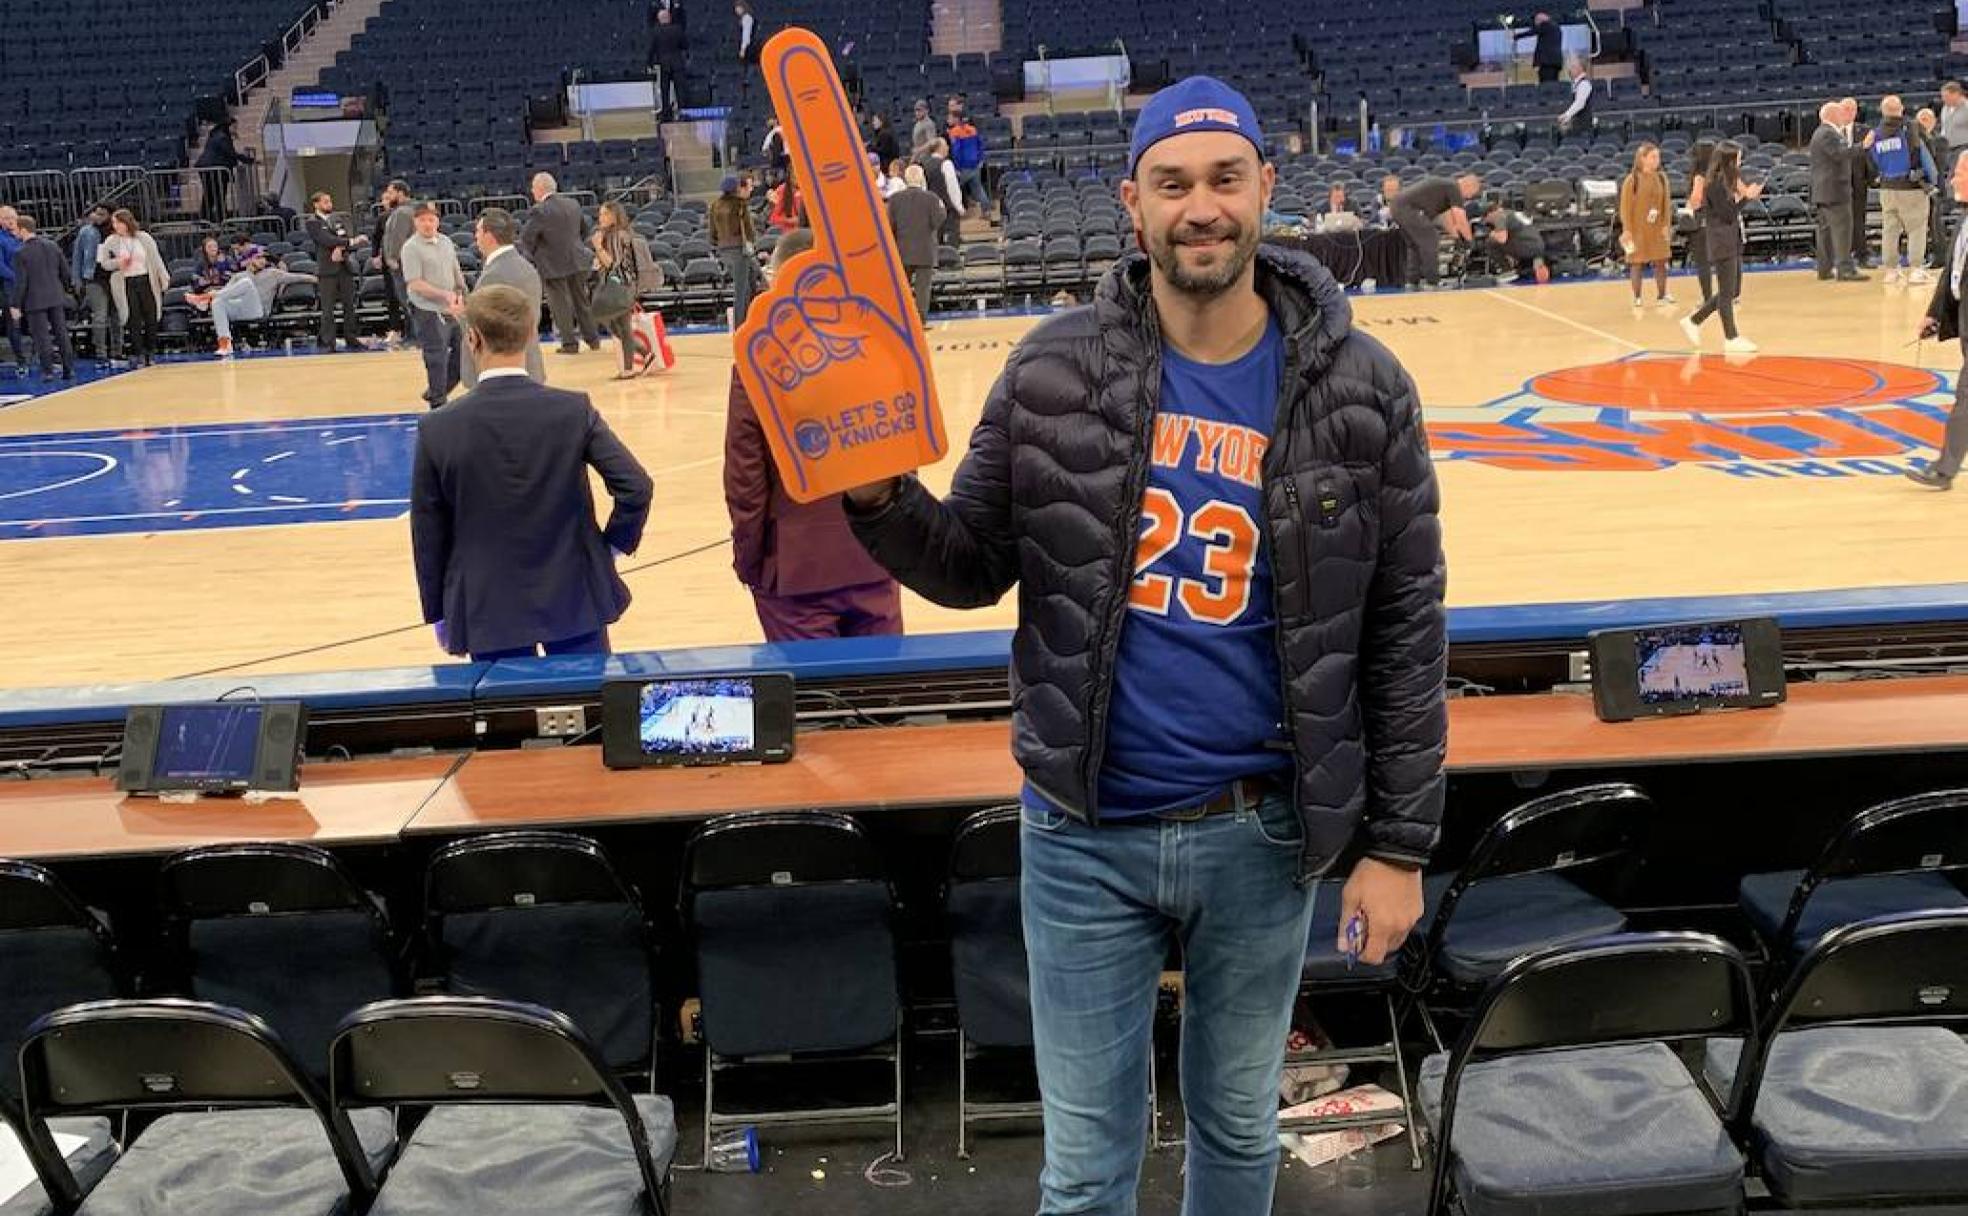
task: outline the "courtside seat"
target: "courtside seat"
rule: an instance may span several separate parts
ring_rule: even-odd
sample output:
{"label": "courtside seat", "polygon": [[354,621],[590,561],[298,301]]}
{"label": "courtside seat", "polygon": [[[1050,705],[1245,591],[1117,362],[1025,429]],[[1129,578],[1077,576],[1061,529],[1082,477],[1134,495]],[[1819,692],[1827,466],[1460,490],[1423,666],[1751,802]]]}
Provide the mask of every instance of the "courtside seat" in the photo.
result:
{"label": "courtside seat", "polygon": [[1671,1045],[1721,1037],[1754,1038],[1755,1000],[1741,953],[1714,937],[1681,933],[1617,935],[1516,959],[1491,983],[1454,1050],[1426,1058],[1419,1073],[1420,1105],[1438,1144],[1428,1216],[1460,1211],[1467,1216],[1732,1216],[1743,1209],[1746,1164],[1724,1119],[1734,1108],[1732,1091],[1712,1101]]}
{"label": "courtside seat", "polygon": [[[1859,1201],[1878,1196],[1968,1199],[1968,1040],[1942,1027],[1867,1027],[1829,1026],[1786,1033],[1772,1045],[1755,1101],[1752,1127],[1763,1170],[1774,1192],[1799,1205]],[[1736,1081],[1743,1048],[1739,1040],[1713,1040],[1706,1047],[1702,1070],[1713,1092],[1727,1093]]]}
{"label": "courtside seat", "polygon": [[[1968,908],[1968,898],[1942,873],[1922,873],[1859,877],[1825,882],[1813,892],[1789,940],[1790,951],[1802,955],[1831,929],[1880,916],[1925,909]],[[1794,870],[1744,876],[1740,884],[1738,901],[1763,942],[1779,943],[1790,903],[1807,871]]]}
{"label": "courtside seat", "polygon": [[1781,871],[1744,876],[1739,887],[1739,906],[1772,958],[1787,962],[1806,955],[1829,930],[1863,920],[1930,909],[1968,909],[1968,898],[1959,884],[1959,875],[1968,869],[1968,790],[1946,790],[1897,799],[1864,810],[1847,821],[1821,851],[1808,871]]}
{"label": "courtside seat", "polygon": [[[645,1211],[636,1158],[623,1119],[615,1110],[575,1106],[456,1105],[436,1107],[412,1136],[370,1216],[434,1216],[439,1213],[550,1213],[560,1216],[639,1216]],[[666,1174],[678,1142],[671,1099],[646,1093],[629,1097],[647,1131],[656,1169]]]}
{"label": "courtside seat", "polygon": [[1793,972],[1745,1050],[1741,1037],[1709,1039],[1702,1067],[1712,1094],[1737,1093],[1736,1138],[1752,1149],[1757,1169],[1775,1198],[1786,1207],[1869,1207],[1940,1202],[1957,1212],[1968,1199],[1968,1045],[1959,1034],[1968,1024],[1968,910],[1926,911],[1872,920],[1829,931]]}
{"label": "courtside seat", "polygon": [[[83,1202],[76,1216],[156,1216],[163,1213],[208,1216],[266,1216],[270,1214],[337,1216],[353,1211],[344,1177],[337,1167],[318,1116],[307,1109],[168,1114],[147,1128]],[[349,1120],[371,1169],[380,1173],[395,1151],[393,1123],[388,1111],[357,1111]]]}
{"label": "courtside seat", "polygon": [[[1435,962],[1442,972],[1462,985],[1475,985],[1487,981],[1512,959],[1538,949],[1581,941],[1621,931],[1627,923],[1624,914],[1556,872],[1538,872],[1477,881],[1464,890],[1444,931]],[[1432,923],[1444,895],[1458,876],[1451,873],[1425,878],[1423,924]]]}
{"label": "courtside seat", "polygon": [[343,1025],[331,1054],[336,1105],[435,1104],[405,1146],[369,1216],[664,1216],[677,1137],[673,1106],[667,1096],[627,1093],[589,1039],[565,1016],[535,1005],[484,998],[429,997],[377,1003],[353,1014]]}
{"label": "courtside seat", "polygon": [[[262,1019],[236,1009],[194,1000],[99,1001],[69,1006],[45,1016],[29,1029],[21,1051],[22,1114],[36,1171],[60,1210],[91,1216],[342,1216],[365,1209],[375,1192],[375,1179],[395,1154],[394,1121],[388,1110],[359,1112],[359,1118],[343,1118]],[[109,1114],[139,1108],[168,1111],[138,1135],[93,1190],[54,1151],[55,1143],[43,1135],[60,1117]]]}
{"label": "courtside seat", "polygon": [[[1655,1042],[1503,1058],[1470,1066],[1464,1074],[1454,1134],[1454,1183],[1467,1216],[1544,1216],[1548,1213],[1729,1213],[1738,1209],[1745,1165],[1712,1106],[1670,1047]],[[1439,1132],[1447,1054],[1435,1054],[1422,1061],[1419,1077],[1421,1105],[1431,1131]]]}

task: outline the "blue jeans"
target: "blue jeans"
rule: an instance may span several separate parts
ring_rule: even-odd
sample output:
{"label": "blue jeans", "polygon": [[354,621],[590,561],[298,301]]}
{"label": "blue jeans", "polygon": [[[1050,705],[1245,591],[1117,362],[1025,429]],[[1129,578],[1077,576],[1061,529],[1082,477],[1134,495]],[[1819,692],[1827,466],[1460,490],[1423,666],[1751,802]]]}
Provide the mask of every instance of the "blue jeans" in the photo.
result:
{"label": "blue jeans", "polygon": [[1079,1213],[1131,1216],[1149,1128],[1147,1100],[1157,986],[1171,940],[1180,943],[1186,981],[1179,1061],[1188,1135],[1183,1212],[1189,1216],[1263,1216],[1270,1213],[1279,1152],[1276,1128],[1285,1039],[1307,947],[1314,892],[1293,885],[1303,830],[1289,799],[1274,794],[1235,813],[1186,822],[1166,817],[1088,827],[1055,810],[1026,807],[1021,835],[1023,921],[1029,961],[1036,1052],[1044,1109],[1045,1164],[1041,1177],[1040,1216]]}

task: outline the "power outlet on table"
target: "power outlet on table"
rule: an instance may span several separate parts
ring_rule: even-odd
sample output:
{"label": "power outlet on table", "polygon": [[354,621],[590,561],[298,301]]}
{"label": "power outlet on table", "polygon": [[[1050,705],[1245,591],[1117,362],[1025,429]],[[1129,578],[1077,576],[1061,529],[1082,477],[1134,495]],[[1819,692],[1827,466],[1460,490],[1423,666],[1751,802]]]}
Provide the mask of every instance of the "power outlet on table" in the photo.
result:
{"label": "power outlet on table", "polygon": [[587,731],[586,710],[579,705],[541,708],[536,710],[537,735],[546,738],[579,736]]}

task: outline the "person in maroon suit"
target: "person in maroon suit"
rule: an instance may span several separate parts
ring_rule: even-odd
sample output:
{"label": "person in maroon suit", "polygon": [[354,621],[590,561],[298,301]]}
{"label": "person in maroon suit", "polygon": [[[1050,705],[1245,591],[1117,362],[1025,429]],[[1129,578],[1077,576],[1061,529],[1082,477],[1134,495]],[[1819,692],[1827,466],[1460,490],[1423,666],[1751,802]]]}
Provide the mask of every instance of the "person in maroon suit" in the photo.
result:
{"label": "person in maroon suit", "polygon": [[[732,526],[733,564],[738,577],[751,591],[766,640],[774,642],[824,638],[893,635],[903,632],[899,586],[852,536],[837,495],[804,505],[787,495],[774,464],[759,417],[734,370],[731,380],[724,454],[724,491]],[[771,265],[775,272],[788,258],[813,247],[812,229],[800,228],[783,235],[774,249]]]}

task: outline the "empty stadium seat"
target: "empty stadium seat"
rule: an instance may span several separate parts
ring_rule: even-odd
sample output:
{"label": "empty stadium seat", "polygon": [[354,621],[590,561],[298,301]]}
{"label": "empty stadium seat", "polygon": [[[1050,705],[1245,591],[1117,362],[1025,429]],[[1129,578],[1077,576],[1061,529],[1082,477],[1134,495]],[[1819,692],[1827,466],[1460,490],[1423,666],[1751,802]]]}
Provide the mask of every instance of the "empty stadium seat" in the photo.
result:
{"label": "empty stadium seat", "polygon": [[1420,1067],[1420,1102],[1438,1144],[1429,1216],[1457,1210],[1472,1216],[1509,1216],[1562,1211],[1574,1216],[1628,1216],[1635,1213],[1721,1213],[1741,1210],[1745,1162],[1723,1123],[1730,1106],[1710,1101],[1669,1044],[1752,1032],[1756,1008],[1747,968],[1737,951],[1712,936],[1665,933],[1613,936],[1541,952],[1511,962],[1490,986],[1454,1052],[1431,1055]]}
{"label": "empty stadium seat", "polygon": [[334,1216],[365,1207],[396,1148],[391,1115],[381,1109],[343,1116],[262,1020],[241,1011],[204,1002],[176,1000],[116,1001],[73,1005],[49,1014],[30,1028],[21,1053],[24,1116],[31,1128],[51,1116],[117,1113],[136,1108],[168,1112],[147,1126],[88,1194],[38,1134],[29,1138],[37,1173],[62,1208],[87,1216],[179,1216],[265,1216]]}
{"label": "empty stadium seat", "polygon": [[1878,916],[1936,908],[1968,908],[1956,876],[1968,870],[1968,791],[1942,791],[1889,802],[1855,815],[1826,846],[1809,869],[1752,874],[1741,879],[1739,905],[1772,957],[1783,962],[1801,957],[1830,929]]}
{"label": "empty stadium seat", "polygon": [[340,1020],[357,1007],[397,994],[396,949],[380,900],[363,890],[331,854],[309,845],[268,843],[197,848],[166,858],[159,875],[171,970],[192,998],[249,1011],[269,1023],[302,1067],[318,1080],[326,1078],[328,1041]]}
{"label": "empty stadium seat", "polygon": [[1772,1194],[1787,1207],[1868,1207],[1968,1200],[1968,1044],[1959,1033],[1968,1023],[1968,910],[1904,914],[1833,929],[1817,942],[1772,1006],[1752,1044],[1746,1067],[1743,1038],[1711,1039],[1702,1066],[1712,1092],[1725,1095],[1743,1085],[1737,1123]]}
{"label": "empty stadium seat", "polygon": [[[650,1073],[656,1054],[651,935],[638,898],[593,840],[568,833],[512,832],[475,837],[446,845],[431,857],[424,878],[425,930],[430,968],[452,994],[513,1000],[557,1010],[578,1025],[611,1068],[621,1072]],[[582,960],[578,968],[566,965],[571,956]]]}
{"label": "empty stadium seat", "polygon": [[[691,836],[684,858],[683,911],[694,943],[705,1052],[705,1152],[719,1128],[742,1124],[887,1120],[893,1123],[895,1157],[903,1156],[902,1049],[893,928],[894,899],[879,858],[861,825],[844,816],[818,812],[729,815],[710,821]],[[716,1075],[756,1057],[780,1059],[804,1057],[886,1060],[893,1068],[894,1092],[886,1103],[854,1107],[729,1113],[715,1106]],[[802,994],[798,1002],[783,999],[788,991]]]}
{"label": "empty stadium seat", "polygon": [[373,1004],[351,1016],[334,1042],[333,1075],[338,1115],[387,1114],[378,1105],[431,1104],[431,1110],[408,1140],[368,1216],[538,1216],[664,1216],[677,1134],[672,1103],[657,1094],[628,1094],[578,1027],[563,1015],[534,1005],[482,998],[427,997]]}

